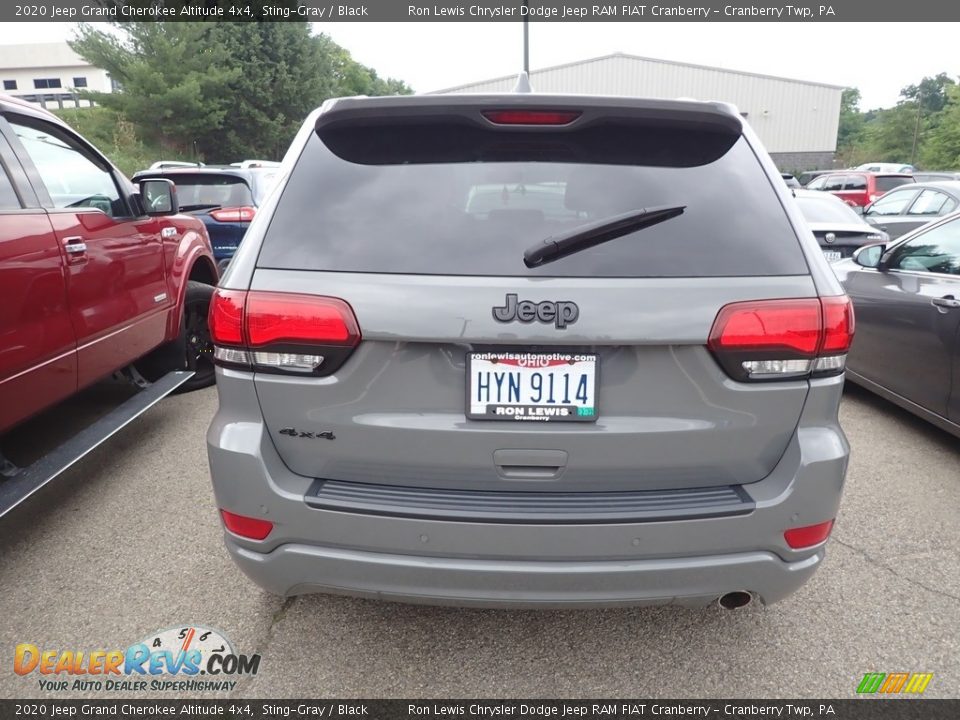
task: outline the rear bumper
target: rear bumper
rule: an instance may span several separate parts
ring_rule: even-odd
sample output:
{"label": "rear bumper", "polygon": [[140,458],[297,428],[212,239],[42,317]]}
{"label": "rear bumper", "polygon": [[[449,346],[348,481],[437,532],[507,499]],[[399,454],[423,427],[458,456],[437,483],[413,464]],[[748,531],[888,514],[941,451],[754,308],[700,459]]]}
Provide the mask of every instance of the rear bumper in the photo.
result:
{"label": "rear bumper", "polygon": [[752,589],[764,603],[777,602],[797,590],[809,579],[825,556],[822,549],[805,560],[789,563],[768,552],[758,552],[686,558],[580,562],[460,559],[375,553],[288,543],[265,555],[242,548],[228,538],[226,544],[236,564],[258,585],[276,594],[289,595],[318,592],[419,603],[458,606],[522,607],[599,607],[603,606],[672,604],[705,606],[727,592]]}
{"label": "rear bumper", "polygon": [[322,592],[432,604],[510,607],[565,607],[664,604],[706,605],[727,592],[748,591],[765,603],[777,602],[803,586],[826,555],[822,546],[795,551],[785,544],[783,530],[836,518],[850,449],[836,421],[842,377],[811,381],[812,388],[797,429],[779,463],[764,480],[741,487],[752,503],[750,512],[709,517],[599,523],[535,524],[516,522],[492,523],[466,519],[442,519],[340,511],[307,505],[313,479],[292,473],[278,456],[262,420],[252,382],[229,371],[217,371],[222,403],[208,433],[208,451],[217,506],[235,513],[272,520],[275,528],[263,542],[251,541],[227,533],[226,546],[239,567],[258,585],[280,596]]}

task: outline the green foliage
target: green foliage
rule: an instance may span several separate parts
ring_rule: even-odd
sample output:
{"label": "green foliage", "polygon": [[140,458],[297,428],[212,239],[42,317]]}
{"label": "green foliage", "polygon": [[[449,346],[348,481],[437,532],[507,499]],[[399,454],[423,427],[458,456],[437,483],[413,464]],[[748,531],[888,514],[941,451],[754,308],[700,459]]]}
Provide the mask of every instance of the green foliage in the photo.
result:
{"label": "green foliage", "polygon": [[900,101],[893,107],[861,112],[858,107],[860,96],[857,89],[846,89],[842,97],[838,137],[837,158],[840,165],[851,166],[866,162],[889,162],[910,163],[929,170],[952,170],[960,168],[960,89],[955,80],[944,72],[932,77],[924,77],[919,83],[906,86],[901,91]]}
{"label": "green foliage", "polygon": [[943,109],[933,119],[932,126],[926,135],[921,154],[921,160],[924,167],[940,169],[953,169],[960,168],[960,88],[954,86],[948,89],[948,97]]}
{"label": "green foliage", "polygon": [[104,107],[80,107],[53,111],[105,154],[129,177],[138,170],[142,170],[158,159],[173,160],[192,160],[193,158],[181,153],[166,151],[159,147],[145,143],[138,133],[135,124],[113,109]]}
{"label": "green foliage", "polygon": [[855,145],[861,141],[866,120],[864,116],[859,110],[860,92],[857,88],[848,88],[842,91],[837,143],[838,147],[847,147]]}
{"label": "green foliage", "polygon": [[940,73],[934,77],[925,77],[918,85],[908,85],[901,90],[900,95],[904,100],[909,100],[915,103],[919,99],[923,108],[923,113],[935,113],[943,110],[947,102],[950,89],[956,86],[956,82],[945,73]]}
{"label": "green foliage", "polygon": [[409,94],[411,90],[401,81],[379,78],[375,71],[354,61],[348,52],[324,35],[312,37],[308,22],[126,22],[113,24],[120,33],[105,32],[90,24],[81,24],[71,45],[82,58],[108,71],[121,88],[121,93],[85,92],[85,96],[133,124],[146,145],[159,148],[164,159],[182,155],[210,162],[230,162],[245,158],[280,159],[304,117],[327,98],[345,95]]}

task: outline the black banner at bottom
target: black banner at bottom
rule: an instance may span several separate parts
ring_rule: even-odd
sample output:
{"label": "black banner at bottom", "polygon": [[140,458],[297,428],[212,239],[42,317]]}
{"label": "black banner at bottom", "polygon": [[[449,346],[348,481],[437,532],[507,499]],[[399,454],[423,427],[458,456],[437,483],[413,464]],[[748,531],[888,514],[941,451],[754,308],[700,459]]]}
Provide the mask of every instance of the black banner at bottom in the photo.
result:
{"label": "black banner at bottom", "polygon": [[577,718],[606,719],[622,718],[660,720],[699,718],[821,718],[839,720],[944,720],[960,718],[960,699],[940,700],[913,698],[838,700],[563,700],[354,700],[103,700],[0,700],[0,718],[23,718],[29,720],[44,720],[48,718],[97,718],[108,720],[171,718],[218,718],[262,720],[278,718],[344,719],[351,718],[391,719],[422,718],[482,718],[486,720],[540,720],[547,718],[570,720]]}

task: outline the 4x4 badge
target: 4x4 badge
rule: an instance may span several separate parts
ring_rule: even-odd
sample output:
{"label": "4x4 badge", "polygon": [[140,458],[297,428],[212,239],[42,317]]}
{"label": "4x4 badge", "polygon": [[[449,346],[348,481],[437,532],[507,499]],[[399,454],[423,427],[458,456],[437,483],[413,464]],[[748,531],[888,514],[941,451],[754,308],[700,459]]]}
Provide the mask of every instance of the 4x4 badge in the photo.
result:
{"label": "4x4 badge", "polygon": [[279,430],[279,434],[302,438],[313,438],[334,440],[336,436],[332,431],[319,431],[317,432],[301,431],[291,427],[285,427]]}
{"label": "4x4 badge", "polygon": [[507,294],[505,306],[495,306],[491,309],[495,320],[502,323],[517,321],[524,323],[530,323],[536,321],[555,324],[557,329],[564,329],[569,325],[575,323],[579,316],[579,309],[576,303],[569,301],[545,301],[537,303],[530,301],[518,301],[518,294]]}

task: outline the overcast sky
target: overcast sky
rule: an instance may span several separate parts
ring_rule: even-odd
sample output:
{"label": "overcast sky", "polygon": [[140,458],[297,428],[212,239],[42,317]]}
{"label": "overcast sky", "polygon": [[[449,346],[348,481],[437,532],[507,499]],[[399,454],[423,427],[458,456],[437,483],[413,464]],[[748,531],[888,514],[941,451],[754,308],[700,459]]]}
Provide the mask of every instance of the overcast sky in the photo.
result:
{"label": "overcast sky", "polygon": [[[618,52],[856,87],[863,95],[862,109],[891,106],[897,101],[900,88],[943,71],[955,77],[960,73],[960,56],[956,51],[958,23],[802,23],[798,22],[716,23],[615,23],[531,22],[531,69]],[[314,23],[315,32],[324,32],[381,75],[402,79],[418,91],[428,91],[515,73],[522,64],[521,23],[470,23],[407,22],[403,23]],[[70,38],[72,25],[65,23],[0,23],[0,44],[49,41]]]}

